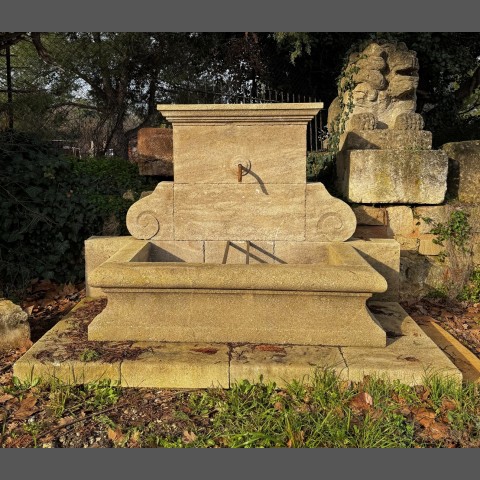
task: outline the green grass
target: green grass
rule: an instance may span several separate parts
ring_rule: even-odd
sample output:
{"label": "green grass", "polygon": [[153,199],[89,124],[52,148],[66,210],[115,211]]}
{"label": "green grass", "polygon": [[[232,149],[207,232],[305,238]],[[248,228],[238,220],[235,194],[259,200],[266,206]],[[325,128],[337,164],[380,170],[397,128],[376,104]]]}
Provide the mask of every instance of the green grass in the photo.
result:
{"label": "green grass", "polygon": [[[416,389],[398,382],[389,382],[379,378],[368,378],[357,384],[340,380],[332,371],[317,371],[310,385],[295,381],[280,389],[273,383],[243,381],[236,384],[229,391],[211,390],[190,394],[188,398],[191,419],[200,417],[208,420],[208,426],[198,428],[193,421],[191,427],[196,440],[186,442],[174,435],[155,438],[154,445],[168,448],[185,447],[270,448],[274,447],[311,448],[325,447],[334,448],[402,448],[439,446],[452,441],[452,437],[429,440],[418,433],[424,430],[408,412],[416,408],[426,407],[441,416],[443,400],[448,399],[455,403],[455,408],[448,412],[447,420],[455,438],[468,430],[472,442],[479,440],[480,410],[480,393],[478,387],[472,384],[461,387],[455,382],[432,376],[426,377],[423,392],[428,392],[428,398],[422,400]],[[361,411],[352,407],[354,397],[365,391],[372,397],[372,407]]]}
{"label": "green grass", "polygon": [[[7,391],[20,398],[33,394],[43,396],[44,406],[54,418],[77,417],[82,411],[87,413],[94,428],[110,438],[113,431],[112,446],[121,448],[130,446],[172,448],[284,448],[396,448],[462,446],[480,446],[480,385],[469,383],[462,385],[453,380],[443,379],[432,374],[426,374],[422,385],[415,387],[377,377],[365,377],[361,383],[342,380],[330,369],[315,371],[309,381],[294,380],[281,388],[273,382],[266,382],[261,378],[256,382],[243,381],[235,383],[230,390],[206,389],[174,392],[147,389],[149,397],[155,405],[163,405],[153,408],[154,416],[142,416],[143,392],[135,404],[125,404],[127,391],[105,380],[85,385],[67,385],[57,381],[25,383],[17,382],[10,388],[0,387],[0,395]],[[40,446],[42,439],[41,431],[48,430],[48,417],[39,417],[24,425],[23,433],[31,436],[33,446]],[[113,414],[108,407],[113,405],[121,405],[120,411],[130,408],[136,411],[136,421]],[[168,409],[172,413],[166,418],[162,415]],[[7,427],[3,424],[4,440]],[[427,419],[422,423],[422,411]]]}

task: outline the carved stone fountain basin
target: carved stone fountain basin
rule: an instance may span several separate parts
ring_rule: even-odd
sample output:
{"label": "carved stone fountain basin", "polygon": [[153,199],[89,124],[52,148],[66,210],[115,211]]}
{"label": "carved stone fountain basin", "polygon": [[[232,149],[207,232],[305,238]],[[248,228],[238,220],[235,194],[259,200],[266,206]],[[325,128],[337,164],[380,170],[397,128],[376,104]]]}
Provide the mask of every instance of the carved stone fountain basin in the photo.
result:
{"label": "carved stone fountain basin", "polygon": [[[216,257],[207,253],[221,242],[160,242],[133,239],[128,245],[92,272],[90,284],[101,288],[108,298],[107,308],[89,325],[88,340],[125,341],[253,343],[352,346],[386,346],[386,334],[367,309],[366,300],[375,292],[384,292],[387,287],[386,281],[347,243],[338,242],[312,243],[300,242],[295,246],[306,263],[286,263],[280,253],[269,253],[253,242],[230,242]],[[192,255],[198,260],[192,262]]]}

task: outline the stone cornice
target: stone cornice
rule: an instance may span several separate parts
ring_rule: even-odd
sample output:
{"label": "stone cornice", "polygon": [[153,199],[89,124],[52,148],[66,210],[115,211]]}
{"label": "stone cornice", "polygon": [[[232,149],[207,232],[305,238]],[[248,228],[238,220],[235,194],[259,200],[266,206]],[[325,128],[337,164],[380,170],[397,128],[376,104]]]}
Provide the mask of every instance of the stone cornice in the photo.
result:
{"label": "stone cornice", "polygon": [[185,125],[211,124],[240,123],[274,123],[281,122],[289,124],[296,123],[305,124],[313,118],[323,107],[323,103],[318,102],[316,103],[293,103],[247,104],[184,104],[180,105],[168,104],[157,104],[157,108],[172,124]]}

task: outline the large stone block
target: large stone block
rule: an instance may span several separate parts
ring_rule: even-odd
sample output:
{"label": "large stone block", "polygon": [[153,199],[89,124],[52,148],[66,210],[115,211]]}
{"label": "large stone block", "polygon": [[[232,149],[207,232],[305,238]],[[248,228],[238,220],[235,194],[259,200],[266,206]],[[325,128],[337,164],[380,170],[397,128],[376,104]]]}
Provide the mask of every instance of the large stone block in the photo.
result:
{"label": "large stone block", "polygon": [[237,173],[239,164],[244,165],[242,183],[254,184],[269,183],[294,183],[306,183],[306,141],[304,125],[277,124],[236,125],[232,123],[223,125],[204,125],[193,128],[190,126],[176,125],[174,131],[174,145],[175,155],[174,176],[176,184],[198,184],[238,183]]}
{"label": "large stone block", "polygon": [[344,243],[326,243],[317,263],[311,265],[299,264],[290,265],[260,264],[243,265],[235,264],[204,264],[148,262],[139,266],[138,257],[148,250],[149,242],[138,242],[137,253],[129,245],[92,272],[92,284],[101,287],[108,295],[108,305],[88,326],[88,340],[116,340],[194,342],[234,342],[330,345],[381,345],[385,340],[384,333],[371,317],[365,304],[373,292],[383,292],[388,287],[385,279],[369,266],[352,247]]}
{"label": "large stone block", "polygon": [[400,236],[408,236],[412,234],[414,230],[414,225],[413,212],[411,207],[405,206],[396,206],[394,207],[388,207],[387,210],[388,221],[388,225],[392,232],[395,237]]}
{"label": "large stone block", "polygon": [[343,149],[349,150],[379,149],[384,150],[427,150],[432,148],[432,133],[428,131],[420,130],[374,129],[376,130],[354,130],[347,133]]}
{"label": "large stone block", "polygon": [[419,235],[429,234],[434,226],[433,224],[446,223],[449,217],[451,209],[448,205],[443,205],[439,206],[428,206],[416,207],[414,210],[414,221],[416,229]]}
{"label": "large stone block", "polygon": [[289,185],[270,184],[266,185],[238,184],[210,185],[199,186],[185,184],[175,185],[175,240],[181,240],[286,240],[305,240],[305,184]]}
{"label": "large stone block", "polygon": [[169,177],[173,176],[173,129],[169,128],[143,128],[138,131],[137,140],[137,151],[136,160],[139,166],[139,171],[141,175],[152,175]]}
{"label": "large stone block", "polygon": [[30,336],[30,327],[28,321],[28,314],[22,310],[20,306],[15,304],[9,300],[0,299],[0,351],[15,348],[28,347],[31,345]]}
{"label": "large stone block", "polygon": [[473,141],[454,142],[445,144],[440,148],[447,153],[450,163],[449,186],[449,192],[462,202],[473,203],[480,202],[480,140],[471,140]]}
{"label": "large stone block", "polygon": [[419,151],[399,150],[351,150],[340,152],[337,157],[337,164],[338,186],[345,198],[352,202],[361,203],[392,203],[415,204],[439,204],[444,200],[447,184],[448,157],[445,152],[428,150]]}
{"label": "large stone block", "polygon": [[436,256],[441,254],[439,253],[445,252],[445,247],[436,243],[433,241],[435,237],[433,235],[429,238],[421,238],[419,241],[419,254],[429,256]]}
{"label": "large stone block", "polygon": [[122,290],[108,290],[109,305],[90,325],[88,333],[89,340],[126,340],[167,342],[266,343],[324,345],[385,346],[385,333],[378,325],[365,307],[365,301],[370,295],[356,294],[300,292],[231,290],[191,290],[182,292],[166,291],[160,294]]}

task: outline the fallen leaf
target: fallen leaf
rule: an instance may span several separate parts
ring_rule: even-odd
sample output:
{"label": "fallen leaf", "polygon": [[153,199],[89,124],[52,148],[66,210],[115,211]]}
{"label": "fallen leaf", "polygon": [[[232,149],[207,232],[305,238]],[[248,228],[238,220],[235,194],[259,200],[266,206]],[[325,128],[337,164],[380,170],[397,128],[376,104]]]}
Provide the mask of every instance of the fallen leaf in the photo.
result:
{"label": "fallen leaf", "polygon": [[351,399],[350,403],[350,407],[355,410],[360,411],[370,410],[373,405],[373,399],[369,393],[365,392],[361,392],[356,395]]}
{"label": "fallen leaf", "polygon": [[17,349],[20,354],[24,354],[33,344],[33,342],[29,339],[25,339],[22,341],[22,345]]}
{"label": "fallen leaf", "polygon": [[411,410],[414,416],[414,420],[418,423],[425,428],[429,428],[435,421],[435,412],[426,409],[422,407],[418,407]]}
{"label": "fallen leaf", "polygon": [[442,401],[441,407],[443,411],[450,411],[455,410],[457,406],[455,402],[451,400],[444,398]]}
{"label": "fallen leaf", "polygon": [[19,420],[25,420],[39,410],[35,406],[38,399],[33,396],[28,396],[22,400],[18,409],[14,415],[14,419]]}
{"label": "fallen leaf", "polygon": [[74,417],[70,416],[66,416],[68,417],[61,418],[58,423],[59,426],[64,426],[70,423],[74,420]]}
{"label": "fallen leaf", "polygon": [[434,421],[426,431],[425,433],[427,433],[432,439],[436,440],[440,440],[444,438],[448,435],[449,431],[449,428],[445,425]]}
{"label": "fallen leaf", "polygon": [[141,433],[137,430],[135,430],[131,435],[128,442],[128,446],[132,448],[135,448],[139,446],[140,434]]}
{"label": "fallen leaf", "polygon": [[14,398],[12,395],[8,394],[5,394],[0,396],[0,404],[2,404]]}
{"label": "fallen leaf", "polygon": [[122,433],[121,429],[117,427],[115,430],[110,428],[108,428],[107,433],[108,438],[113,442],[115,443],[119,443],[124,439],[124,435]]}
{"label": "fallen leaf", "polygon": [[282,411],[284,408],[284,406],[282,402],[281,402],[278,401],[274,403],[274,409],[278,411]]}
{"label": "fallen leaf", "polygon": [[183,432],[183,436],[182,438],[184,442],[188,444],[193,442],[195,441],[197,437],[195,433],[194,432],[190,432],[186,430]]}

